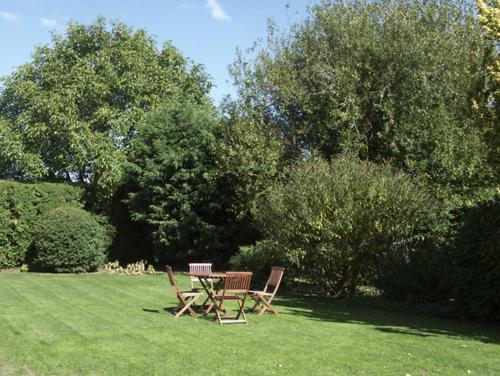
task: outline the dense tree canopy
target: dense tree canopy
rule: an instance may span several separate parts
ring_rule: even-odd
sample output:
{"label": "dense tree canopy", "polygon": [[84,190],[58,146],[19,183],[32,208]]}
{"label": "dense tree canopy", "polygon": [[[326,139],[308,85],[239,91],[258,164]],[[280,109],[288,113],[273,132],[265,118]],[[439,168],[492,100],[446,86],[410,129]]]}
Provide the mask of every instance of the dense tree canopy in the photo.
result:
{"label": "dense tree canopy", "polygon": [[487,142],[490,147],[490,161],[496,173],[497,183],[500,193],[500,59],[499,55],[500,47],[500,0],[478,0],[478,19],[484,31],[485,38],[491,41],[492,59],[486,59],[484,63],[487,74],[485,79],[484,90],[480,93],[482,94],[475,103],[475,109],[479,113],[480,125],[486,128],[486,134]]}
{"label": "dense tree canopy", "polygon": [[4,80],[4,87],[0,95],[0,113],[7,121],[0,124],[0,142],[4,147],[0,149],[0,165],[3,177],[24,178],[68,179],[88,185],[93,192],[105,197],[109,195],[120,179],[126,148],[142,115],[164,99],[182,95],[196,101],[202,101],[210,89],[210,84],[202,68],[183,57],[179,51],[168,42],[158,49],[156,40],[141,29],[135,30],[119,22],[107,23],[105,19],[99,18],[89,26],[71,22],[64,35],[52,35],[52,45],[35,48],[31,62],[21,66]]}
{"label": "dense tree canopy", "polygon": [[492,173],[486,161],[488,149],[484,141],[484,129],[477,126],[471,108],[474,91],[484,81],[482,63],[491,50],[483,38],[472,6],[458,1],[407,1],[380,0],[376,1],[324,1],[312,7],[307,19],[282,33],[271,24],[266,46],[260,50],[256,48],[248,55],[239,54],[232,70],[243,103],[249,115],[278,129],[290,147],[301,152],[317,149],[326,159],[344,151],[353,151],[362,158],[378,162],[388,160],[411,174],[423,176],[439,194],[457,204],[470,204],[492,196]]}
{"label": "dense tree canopy", "polygon": [[275,175],[280,154],[279,144],[268,138],[253,127],[248,127],[236,120],[223,122],[210,104],[197,104],[185,101],[170,101],[148,115],[138,128],[130,150],[127,180],[130,187],[129,204],[134,220],[147,222],[152,228],[157,260],[191,259],[208,260],[218,263],[226,261],[241,245],[254,240],[250,210],[257,193],[265,189],[271,178]]}

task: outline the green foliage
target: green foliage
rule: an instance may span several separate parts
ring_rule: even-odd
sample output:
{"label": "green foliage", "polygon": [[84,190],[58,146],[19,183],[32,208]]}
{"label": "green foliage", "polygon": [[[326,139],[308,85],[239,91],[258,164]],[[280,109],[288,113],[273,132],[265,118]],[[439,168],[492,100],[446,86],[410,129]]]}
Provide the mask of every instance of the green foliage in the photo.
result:
{"label": "green foliage", "polygon": [[257,285],[264,283],[269,275],[270,271],[273,266],[281,265],[281,261],[279,255],[275,254],[276,246],[272,241],[266,240],[262,240],[253,245],[240,247],[239,252],[230,258],[229,264],[232,270],[250,271],[253,272],[252,280],[252,284]]}
{"label": "green foliage", "polygon": [[33,228],[40,216],[57,207],[67,205],[78,207],[82,206],[80,199],[82,189],[68,184],[42,183],[23,183],[6,180],[0,180],[0,269],[20,266],[23,262],[32,240]]}
{"label": "green foliage", "polygon": [[221,212],[218,203],[216,186],[212,175],[217,151],[216,129],[218,125],[214,110],[207,105],[197,106],[188,102],[172,102],[145,116],[145,120],[138,128],[130,153],[129,177],[132,186],[129,201],[132,215],[135,220],[148,222],[153,228],[153,238],[158,259],[162,261],[166,259],[165,253],[172,258],[176,256],[181,258],[194,255],[204,257],[215,256],[222,250],[218,243],[220,231],[213,219]]}
{"label": "green foliage", "polygon": [[459,217],[460,222],[456,229],[457,235],[452,248],[444,261],[447,268],[445,282],[450,290],[450,296],[457,301],[457,305],[465,316],[500,321],[500,257],[500,197],[495,201],[485,202],[474,208],[465,209]]}
{"label": "green foliage", "polygon": [[120,264],[125,265],[144,259],[149,262],[153,262],[154,260],[152,245],[152,235],[151,226],[147,223],[134,221],[131,217],[127,203],[128,194],[131,187],[124,184],[118,188],[113,197],[107,213],[112,224],[116,229],[116,231],[109,249],[109,260],[118,260]]}
{"label": "green foliage", "polygon": [[171,101],[147,116],[144,122],[138,127],[136,139],[132,142],[128,181],[130,188],[129,203],[133,219],[148,223],[153,230],[152,236],[155,243],[156,260],[189,259],[211,260],[217,263],[225,262],[237,249],[239,245],[253,241],[255,236],[251,221],[250,209],[256,194],[264,188],[275,172],[280,153],[275,142],[267,139],[253,127],[246,127],[244,123],[228,121],[223,123],[209,104],[199,105],[186,101]]}
{"label": "green foliage", "polygon": [[253,123],[241,113],[237,107],[223,113],[224,117],[218,136],[217,171],[218,190],[223,193],[229,200],[227,206],[232,216],[242,221],[251,222],[252,218],[251,210],[254,205],[257,194],[265,190],[271,183],[280,168],[280,160],[283,153],[281,144],[277,137],[258,124]]}
{"label": "green foliage", "polygon": [[327,159],[341,152],[349,151],[376,162],[390,161],[399,168],[425,179],[434,192],[457,205],[471,205],[495,194],[492,166],[487,163],[489,149],[485,142],[485,128],[477,127],[476,117],[471,107],[484,78],[483,60],[491,60],[491,43],[484,40],[472,6],[459,0],[431,1],[378,0],[374,1],[323,1],[310,9],[309,17],[302,23],[293,25],[288,32],[281,32],[270,24],[267,46],[259,50],[255,47],[247,58],[240,53],[231,70],[246,112],[259,122],[269,124],[283,136],[290,150],[318,150]]}
{"label": "green foliage", "polygon": [[478,125],[485,130],[486,141],[490,148],[489,156],[489,160],[496,174],[498,192],[500,192],[500,83],[500,0],[477,0],[478,12],[478,19],[481,25],[484,34],[485,40],[490,42],[490,55],[483,60],[483,70],[484,80],[479,88],[476,98],[473,101],[473,107],[478,116]]}
{"label": "green foliage", "polygon": [[28,272],[29,270],[29,266],[26,264],[22,264],[20,268],[19,269],[20,272]]}
{"label": "green foliage", "polygon": [[44,170],[39,155],[25,151],[21,135],[13,131],[11,124],[7,120],[0,118],[0,178],[3,179],[7,178],[22,179],[27,179],[31,177],[44,175]]}
{"label": "green foliage", "polygon": [[97,216],[82,209],[68,206],[54,209],[44,215],[40,218],[34,231],[32,248],[33,254],[32,265],[41,270],[50,272],[65,273],[73,273],[95,271],[104,264],[106,257],[106,251],[111,239],[109,230]]}
{"label": "green foliage", "polygon": [[8,166],[2,174],[14,178],[23,177],[30,178],[42,176],[51,179],[60,178],[79,182],[88,186],[91,199],[108,198],[121,178],[126,148],[134,134],[136,125],[147,111],[166,98],[179,96],[188,97],[195,101],[203,100],[211,87],[201,66],[192,63],[181,55],[179,51],[168,42],[158,49],[156,40],[141,29],[133,29],[120,22],[112,22],[108,25],[105,19],[100,18],[88,26],[73,22],[69,24],[64,35],[53,34],[51,46],[36,47],[30,62],[21,66],[12,74],[5,79],[0,97],[0,113],[9,121],[0,125],[0,146],[9,145],[0,149],[0,167]]}
{"label": "green foliage", "polygon": [[446,229],[446,211],[423,187],[407,175],[393,170],[388,166],[361,161],[350,155],[343,155],[329,163],[320,159],[301,162],[287,171],[287,180],[276,183],[260,201],[256,215],[262,230],[275,247],[274,252],[288,264],[287,274],[306,279],[315,284],[320,291],[337,296],[351,296],[359,284],[378,280],[381,275],[395,271],[399,266],[391,260],[406,261],[406,269],[412,269],[412,254],[420,252],[431,244],[439,242]]}

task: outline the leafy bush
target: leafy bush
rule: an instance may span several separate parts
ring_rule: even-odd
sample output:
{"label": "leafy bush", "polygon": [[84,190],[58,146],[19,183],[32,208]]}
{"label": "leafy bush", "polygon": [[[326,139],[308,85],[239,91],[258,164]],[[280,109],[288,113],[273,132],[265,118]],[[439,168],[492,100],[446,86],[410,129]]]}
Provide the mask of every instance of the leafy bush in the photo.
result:
{"label": "leafy bush", "polygon": [[350,296],[360,283],[382,281],[381,276],[395,275],[412,267],[413,260],[412,256],[439,242],[446,229],[447,218],[445,209],[423,188],[412,178],[387,166],[364,162],[351,155],[344,155],[330,162],[319,160],[309,160],[298,164],[287,171],[287,179],[274,185],[260,200],[256,215],[262,230],[275,247],[274,252],[287,262],[289,272],[314,283],[320,291],[337,296]]}
{"label": "leafy bush", "polygon": [[68,184],[46,183],[24,183],[5,180],[0,180],[0,269],[20,266],[23,262],[32,240],[32,234],[34,226],[40,216],[55,208],[65,205],[77,207],[83,206],[80,200],[81,192],[80,188]]}
{"label": "leafy bush", "polygon": [[85,272],[97,270],[104,262],[106,258],[106,251],[111,241],[109,228],[102,224],[101,220],[95,215],[78,208],[68,207],[60,207],[49,212],[40,218],[35,230],[33,244],[33,258],[32,263],[35,267],[44,271],[55,272]]}
{"label": "leafy bush", "polygon": [[256,243],[256,245],[246,246],[240,247],[239,252],[230,259],[229,264],[233,270],[251,271],[253,272],[252,281],[253,284],[258,284],[266,281],[272,267],[279,265],[282,263],[277,254],[273,253],[277,246],[267,239]]}
{"label": "leafy bush", "polygon": [[132,275],[154,274],[158,273],[155,270],[153,265],[151,264],[148,265],[143,259],[134,263],[127,264],[127,267],[122,267],[119,262],[120,261],[109,262],[101,267],[99,271],[111,274]]}
{"label": "leafy bush", "polygon": [[457,227],[457,236],[445,262],[449,265],[446,281],[451,292],[450,296],[456,300],[464,315],[475,318],[492,319],[500,322],[500,197],[495,201],[486,202],[474,208],[465,209],[459,217],[461,222]]}

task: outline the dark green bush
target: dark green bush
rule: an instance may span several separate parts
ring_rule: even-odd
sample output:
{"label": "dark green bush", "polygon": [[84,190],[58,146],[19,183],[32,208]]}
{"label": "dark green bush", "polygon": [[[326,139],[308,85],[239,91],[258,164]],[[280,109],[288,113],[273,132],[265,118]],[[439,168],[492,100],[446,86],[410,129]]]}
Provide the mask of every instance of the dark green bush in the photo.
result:
{"label": "dark green bush", "polygon": [[495,201],[486,202],[476,207],[462,210],[454,244],[445,261],[449,268],[445,280],[451,292],[451,297],[455,299],[457,307],[461,307],[463,316],[500,321],[500,197]]}
{"label": "dark green bush", "polygon": [[32,264],[38,269],[51,272],[85,272],[97,270],[106,261],[106,252],[111,240],[109,228],[95,215],[78,208],[68,207],[61,207],[51,211],[40,218],[34,233],[33,248],[33,257]]}
{"label": "dark green bush", "polygon": [[80,188],[68,184],[48,183],[24,183],[5,180],[0,180],[0,269],[20,266],[23,262],[32,240],[32,230],[39,217],[53,209],[63,205],[82,207],[80,200],[81,192]]}
{"label": "dark green bush", "polygon": [[278,255],[273,252],[277,246],[268,240],[263,240],[254,245],[240,247],[239,252],[230,259],[229,263],[232,269],[235,270],[249,271],[253,272],[252,283],[258,285],[266,281],[272,267],[281,265],[282,263]]}
{"label": "dark green bush", "polygon": [[259,203],[256,215],[262,230],[275,247],[274,252],[287,262],[287,274],[296,276],[314,283],[317,289],[335,296],[351,296],[359,284],[381,280],[381,276],[397,275],[401,270],[412,269],[412,255],[424,251],[440,241],[441,232],[446,229],[447,213],[436,200],[412,178],[387,166],[361,161],[356,156],[344,155],[330,162],[314,160],[301,162],[287,171],[288,179],[274,185]]}

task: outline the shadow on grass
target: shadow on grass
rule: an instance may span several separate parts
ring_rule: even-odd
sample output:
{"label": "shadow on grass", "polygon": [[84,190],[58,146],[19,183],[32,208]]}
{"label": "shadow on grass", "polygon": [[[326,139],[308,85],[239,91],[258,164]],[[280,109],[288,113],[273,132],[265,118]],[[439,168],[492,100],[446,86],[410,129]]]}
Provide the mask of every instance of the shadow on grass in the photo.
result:
{"label": "shadow on grass", "polygon": [[[164,313],[160,311],[161,310],[155,309],[143,308],[141,309],[145,312],[154,313]],[[166,311],[170,309],[171,312],[174,308],[164,308],[165,312]]]}
{"label": "shadow on grass", "polygon": [[[205,313],[203,309],[207,307],[198,306],[194,306],[195,312],[198,314],[195,318],[204,320],[212,322],[216,321],[215,309],[212,309],[209,313]],[[161,309],[143,308],[142,309],[143,312],[161,314],[167,313],[173,315],[177,312],[178,307],[176,305],[171,307],[165,307]],[[251,311],[245,307],[245,314],[251,314],[256,311]],[[189,312],[185,311],[184,316],[190,316]],[[230,310],[227,311],[231,312]]]}
{"label": "shadow on grass", "polygon": [[[142,312],[161,314],[165,314],[165,313],[169,314],[173,316],[177,312],[178,306],[173,306],[169,307],[165,307],[161,309],[142,308]],[[212,321],[213,321],[213,315],[209,314],[208,315],[204,314],[204,313],[201,307],[195,306],[194,309],[197,314],[196,318],[202,319],[206,319]],[[183,313],[186,316],[190,316],[189,312],[187,311]]]}
{"label": "shadow on grass", "polygon": [[[142,308],[143,312],[153,313],[162,314],[168,313],[171,314],[175,314],[177,309],[178,309],[178,306],[172,306],[170,307],[165,307],[161,309],[143,308],[145,307]],[[190,313],[186,311],[186,315]]]}
{"label": "shadow on grass", "polygon": [[493,324],[488,325],[472,322],[442,319],[405,312],[398,312],[360,305],[352,302],[329,299],[322,299],[314,297],[302,297],[286,295],[275,299],[275,304],[287,308],[281,310],[281,314],[304,317],[308,319],[336,323],[348,323],[369,325],[374,327],[374,329],[384,333],[424,337],[447,336],[478,340],[485,343],[500,344],[500,326]]}

